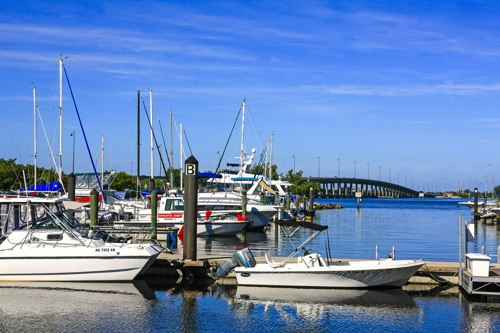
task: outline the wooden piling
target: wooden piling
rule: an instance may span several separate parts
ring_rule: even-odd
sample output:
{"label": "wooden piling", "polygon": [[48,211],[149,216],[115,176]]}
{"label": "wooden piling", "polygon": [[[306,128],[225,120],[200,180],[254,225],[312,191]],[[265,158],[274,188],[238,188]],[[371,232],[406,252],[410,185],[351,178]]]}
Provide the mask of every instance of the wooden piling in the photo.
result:
{"label": "wooden piling", "polygon": [[157,193],[156,189],[153,189],[151,193],[151,226],[153,229],[151,236],[152,239],[157,239]]}
{"label": "wooden piling", "polygon": [[90,224],[92,229],[95,229],[97,226],[98,213],[99,193],[96,189],[92,189],[90,193],[90,202],[91,200],[90,208],[91,212],[90,213],[91,222]]}
{"label": "wooden piling", "polygon": [[194,156],[190,156],[185,162],[185,189],[184,200],[184,237],[183,260],[197,260],[197,201],[198,195],[197,191],[198,169],[198,162]]}

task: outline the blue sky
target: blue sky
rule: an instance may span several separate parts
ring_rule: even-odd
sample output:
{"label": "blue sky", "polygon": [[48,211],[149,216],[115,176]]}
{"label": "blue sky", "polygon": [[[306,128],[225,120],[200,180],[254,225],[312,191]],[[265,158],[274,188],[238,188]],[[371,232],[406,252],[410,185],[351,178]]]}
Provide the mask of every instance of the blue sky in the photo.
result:
{"label": "blue sky", "polygon": [[[53,150],[58,151],[58,83],[58,57],[63,53],[66,68],[92,151],[96,156],[105,135],[105,167],[127,172],[136,171],[136,95],[140,88],[149,109],[149,89],[154,93],[154,111],[159,113],[166,140],[169,145],[169,110],[173,111],[176,126],[183,124],[194,156],[199,160],[201,170],[216,169],[218,152],[223,149],[243,99],[247,101],[245,150],[255,148],[260,153],[267,138],[274,132],[275,156],[280,173],[292,169],[295,155],[296,169],[317,177],[319,156],[321,176],[337,176],[339,158],[341,176],[353,177],[355,160],[357,177],[366,178],[370,163],[370,178],[389,180],[390,169],[392,182],[411,184],[411,180],[445,189],[456,189],[458,180],[468,188],[469,179],[484,191],[484,178],[488,176],[488,189],[500,163],[496,149],[499,143],[500,61],[500,5],[494,1],[347,1],[219,2],[191,1],[169,2],[118,2],[88,1],[59,3],[35,1],[12,2],[2,1],[0,5],[0,117],[0,156],[33,164],[33,118],[32,81],[37,89],[37,101]],[[68,88],[65,82],[63,109],[63,171],[70,173],[72,166],[72,131],[76,131],[76,172],[90,171],[90,164]],[[141,174],[149,175],[149,131],[141,109]],[[241,123],[238,121],[223,162],[235,162],[240,150]],[[51,167],[46,140],[39,124],[39,165]],[[179,167],[179,142],[174,138],[174,167]],[[157,174],[159,158],[155,157]],[[496,183],[500,184],[500,171]]]}

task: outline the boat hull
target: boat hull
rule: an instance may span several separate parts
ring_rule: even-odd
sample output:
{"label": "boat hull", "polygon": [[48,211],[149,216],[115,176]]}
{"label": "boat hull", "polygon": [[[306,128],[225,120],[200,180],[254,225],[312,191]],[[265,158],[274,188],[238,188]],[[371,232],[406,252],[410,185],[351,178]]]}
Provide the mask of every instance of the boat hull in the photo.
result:
{"label": "boat hull", "polygon": [[80,246],[63,248],[58,247],[34,248],[26,247],[12,251],[1,251],[0,256],[0,281],[52,281],[56,282],[71,281],[131,281],[155,260],[161,251],[149,246],[145,247],[125,248],[117,243],[115,248],[109,246],[96,248]]}
{"label": "boat hull", "polygon": [[263,264],[257,264],[254,268],[238,267],[235,270],[238,285],[257,286],[291,287],[316,288],[356,288],[379,287],[401,287],[406,283],[425,262],[419,261],[370,261],[368,262],[361,262],[351,265],[345,262],[341,265],[331,264],[330,266],[322,267],[299,268],[296,264],[288,264],[283,267],[273,268],[269,265]]}
{"label": "boat hull", "polygon": [[[244,221],[220,220],[222,221],[197,221],[197,236],[234,236],[242,232],[242,231],[249,223]],[[152,222],[133,221],[120,221],[115,223],[115,227],[150,227]],[[157,227],[160,228],[170,228],[174,227],[179,229],[179,236],[183,236],[183,229],[184,225],[183,222],[158,222]]]}

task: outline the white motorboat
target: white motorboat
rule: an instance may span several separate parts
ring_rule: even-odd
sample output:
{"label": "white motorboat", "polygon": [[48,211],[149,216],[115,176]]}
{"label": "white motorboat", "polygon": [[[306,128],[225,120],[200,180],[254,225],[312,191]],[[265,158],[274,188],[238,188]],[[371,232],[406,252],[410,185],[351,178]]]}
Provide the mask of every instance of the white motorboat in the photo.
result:
{"label": "white motorboat", "polygon": [[147,234],[139,235],[134,239],[118,239],[99,230],[86,230],[78,222],[63,206],[64,198],[43,198],[35,197],[21,198],[0,198],[0,218],[2,225],[2,230],[0,249],[0,281],[131,281],[139,274],[144,273],[162,251],[160,247],[152,243]]}
{"label": "white motorboat", "polygon": [[[309,253],[304,247],[328,227],[306,222],[277,221],[280,227],[295,249],[287,258],[280,262],[274,262],[270,255],[266,253],[267,263],[257,265],[250,250],[246,249],[238,251],[228,263],[218,266],[212,276],[216,278],[234,268],[238,285],[255,286],[296,287],[313,288],[347,288],[386,287],[402,287],[425,262],[421,260],[398,260],[390,259],[367,261],[333,262],[326,260],[320,253]],[[294,235],[302,228],[313,230],[313,234],[303,243],[298,242]],[[298,255],[296,262],[292,263],[287,261]],[[290,227],[294,230],[286,230]]]}
{"label": "white motorboat", "polygon": [[[485,210],[492,208],[496,208],[498,206],[497,205],[496,201],[492,200],[490,200],[486,201],[486,205],[485,206],[484,201],[478,201],[478,212],[481,213]],[[463,201],[465,202],[460,202],[458,203],[458,207],[462,206],[463,205],[467,206],[471,211],[474,211],[474,201]]]}
{"label": "white motorboat", "polygon": [[[206,210],[202,210],[202,205],[198,204],[199,209],[197,221],[197,236],[236,235],[240,233],[247,227],[254,222],[250,219],[254,216],[252,214],[247,218],[241,218],[241,202],[240,204],[240,210],[232,210],[222,209],[229,206],[219,207],[221,209],[212,211]],[[158,228],[167,227],[175,227],[179,228],[179,236],[183,236],[184,214],[184,200],[182,196],[177,196],[172,190],[172,194],[162,197],[158,206],[157,221]],[[116,226],[146,226],[151,224],[151,209],[139,211],[139,218],[126,221],[118,221],[113,224]]]}

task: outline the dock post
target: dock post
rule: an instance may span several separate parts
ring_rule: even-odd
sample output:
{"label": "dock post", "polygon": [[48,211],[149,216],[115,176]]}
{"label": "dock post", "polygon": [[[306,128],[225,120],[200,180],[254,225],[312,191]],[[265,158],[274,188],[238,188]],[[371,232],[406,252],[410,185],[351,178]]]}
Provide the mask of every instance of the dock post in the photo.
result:
{"label": "dock post", "polygon": [[90,199],[91,203],[90,208],[91,212],[90,213],[91,222],[90,223],[91,229],[95,229],[97,227],[98,209],[99,196],[99,192],[94,188],[90,193]]}
{"label": "dock post", "polygon": [[462,213],[459,213],[459,286],[463,285],[462,284]]}
{"label": "dock post", "polygon": [[357,200],[357,208],[359,211],[360,207],[360,199],[362,198],[358,197]]}
{"label": "dock post", "polygon": [[[155,188],[155,183],[154,179],[151,178],[149,182],[149,191],[152,192]],[[149,206],[151,209],[152,205],[152,195],[151,193],[151,197],[148,201]]]}
{"label": "dock post", "polygon": [[[247,191],[244,190],[241,192],[242,196],[242,217],[246,217],[247,215]],[[242,242],[245,243],[246,243],[246,226],[242,231]]]}
{"label": "dock post", "polygon": [[195,157],[191,155],[185,162],[185,186],[184,188],[185,192],[184,197],[184,233],[183,256],[183,260],[197,260],[197,190],[198,168],[198,162]]}
{"label": "dock post", "polygon": [[376,245],[376,259],[378,262],[379,258],[379,248],[377,243]]}
{"label": "dock post", "polygon": [[151,238],[156,240],[157,238],[157,192],[154,188],[151,192],[151,196],[150,200],[151,204],[151,228],[153,228],[152,235],[151,233]]}
{"label": "dock post", "polygon": [[477,226],[477,222],[478,208],[478,190],[476,187],[474,190],[474,208],[473,212],[474,218],[474,222],[475,226]]}
{"label": "dock post", "polygon": [[68,197],[71,201],[75,201],[75,195],[76,179],[74,173],[71,173],[68,177]]}
{"label": "dock post", "polygon": [[246,217],[247,215],[247,191],[244,190],[241,192],[242,196],[242,217]]}

